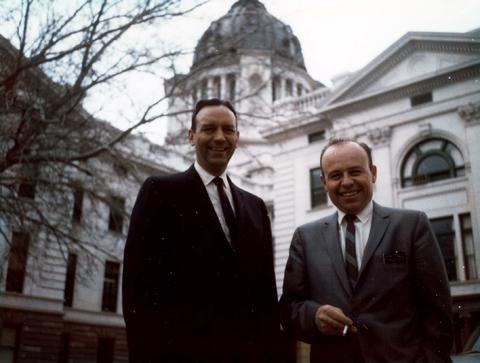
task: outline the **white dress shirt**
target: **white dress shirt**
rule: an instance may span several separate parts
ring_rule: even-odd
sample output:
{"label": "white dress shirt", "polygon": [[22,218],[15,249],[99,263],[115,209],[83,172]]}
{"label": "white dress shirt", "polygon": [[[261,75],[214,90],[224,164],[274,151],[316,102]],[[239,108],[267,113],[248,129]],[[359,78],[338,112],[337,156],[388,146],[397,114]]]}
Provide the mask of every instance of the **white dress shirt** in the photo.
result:
{"label": "white dress shirt", "polygon": [[[373,211],[373,203],[371,200],[364,209],[360,213],[356,215],[358,219],[354,222],[355,228],[355,244],[357,263],[358,269],[360,269],[365,247],[367,243],[371,228],[372,219]],[[347,222],[345,218],[345,213],[338,209],[338,221],[340,228],[340,239],[342,252],[345,257],[345,235]]]}
{"label": "white dress shirt", "polygon": [[[229,229],[225,219],[221,205],[220,198],[218,194],[217,187],[213,181],[213,179],[216,177],[208,172],[195,160],[194,166],[197,172],[200,176],[206,189],[222,228],[228,241],[231,241]],[[233,211],[235,214],[235,209],[231,190],[230,185],[227,178],[226,171],[219,176],[223,181],[223,186]]]}

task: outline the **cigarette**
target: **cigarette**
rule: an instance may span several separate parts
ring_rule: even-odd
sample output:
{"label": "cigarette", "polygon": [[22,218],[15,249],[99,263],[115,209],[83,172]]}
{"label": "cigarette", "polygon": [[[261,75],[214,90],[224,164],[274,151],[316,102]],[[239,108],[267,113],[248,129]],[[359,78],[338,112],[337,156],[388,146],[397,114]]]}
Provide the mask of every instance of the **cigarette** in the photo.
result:
{"label": "cigarette", "polygon": [[342,332],[342,336],[346,336],[346,335],[348,331],[348,325],[345,325]]}

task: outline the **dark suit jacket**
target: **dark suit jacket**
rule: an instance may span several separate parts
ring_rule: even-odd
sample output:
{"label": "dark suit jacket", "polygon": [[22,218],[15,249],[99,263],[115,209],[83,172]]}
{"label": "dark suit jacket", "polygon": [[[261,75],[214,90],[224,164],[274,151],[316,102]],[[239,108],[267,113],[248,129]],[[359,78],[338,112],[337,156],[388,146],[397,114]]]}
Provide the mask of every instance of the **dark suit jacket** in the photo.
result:
{"label": "dark suit jacket", "polygon": [[277,298],[273,262],[271,229],[266,207],[262,200],[230,183],[234,201],[239,232],[235,238],[235,253],[226,239],[200,176],[192,166],[185,172],[163,177],[150,177],[143,184],[133,210],[124,256],[123,297],[123,310],[126,323],[130,362],[266,362],[279,329]]}
{"label": "dark suit jacket", "polygon": [[[280,302],[283,315],[283,324],[290,327],[299,339],[311,344],[311,362],[342,363],[352,362],[352,353],[357,345],[366,363],[385,362],[450,362],[449,355],[452,343],[452,323],[449,285],[441,253],[425,214],[417,211],[386,208],[374,203],[371,230],[362,261],[356,286],[352,289],[348,282],[339,240],[339,227],[336,213],[314,222],[299,227],[294,234],[286,267],[282,298]],[[352,333],[345,337],[330,337],[322,335],[315,326],[314,315],[319,306],[325,304],[336,306],[353,319],[359,330],[355,338]]]}

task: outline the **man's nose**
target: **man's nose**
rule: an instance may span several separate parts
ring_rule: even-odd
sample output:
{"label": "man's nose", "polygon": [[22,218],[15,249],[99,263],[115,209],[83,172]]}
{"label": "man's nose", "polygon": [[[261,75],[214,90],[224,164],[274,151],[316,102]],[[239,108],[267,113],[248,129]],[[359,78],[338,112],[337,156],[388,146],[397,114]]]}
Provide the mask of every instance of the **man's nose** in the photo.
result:
{"label": "man's nose", "polygon": [[353,184],[353,180],[349,174],[348,173],[344,173],[341,182],[342,186],[349,186]]}
{"label": "man's nose", "polygon": [[214,140],[217,141],[221,141],[225,140],[225,136],[223,130],[221,128],[217,128],[214,134]]}

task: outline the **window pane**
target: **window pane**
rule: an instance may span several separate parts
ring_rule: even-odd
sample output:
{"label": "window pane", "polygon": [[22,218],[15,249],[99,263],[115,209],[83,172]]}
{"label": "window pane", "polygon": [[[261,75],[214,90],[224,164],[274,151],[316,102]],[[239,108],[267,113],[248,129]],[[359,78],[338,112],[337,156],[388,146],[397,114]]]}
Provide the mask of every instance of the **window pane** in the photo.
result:
{"label": "window pane", "polygon": [[81,221],[82,212],[83,204],[83,196],[84,194],[82,189],[80,188],[76,188],[73,193],[74,201],[72,216],[72,221],[77,223]]}
{"label": "window pane", "polygon": [[420,144],[418,146],[422,153],[424,153],[428,151],[437,150],[441,150],[442,147],[444,143],[444,140],[436,139],[430,139],[432,140],[427,140],[427,141]]}
{"label": "window pane", "polygon": [[69,254],[67,264],[66,278],[65,282],[64,295],[64,306],[72,307],[73,302],[74,293],[75,287],[75,280],[77,260],[77,256],[74,254]]}
{"label": "window pane", "polygon": [[119,271],[120,267],[119,263],[111,261],[107,261],[105,265],[105,270],[103,291],[102,304],[102,311],[116,312],[117,308],[118,285],[119,277]]}
{"label": "window pane", "polygon": [[312,208],[317,206],[322,205],[327,203],[327,194],[324,188],[320,178],[321,173],[320,168],[310,169],[310,177],[311,199],[311,206]]}
{"label": "window pane", "polygon": [[433,154],[424,158],[418,165],[415,171],[415,179],[417,183],[424,183],[446,179],[447,179],[455,174],[445,156],[438,154]]}
{"label": "window pane", "polygon": [[15,353],[17,341],[17,329],[10,327],[3,327],[0,331],[0,362],[5,363],[14,363]]}
{"label": "window pane", "polygon": [[30,236],[28,234],[19,232],[13,232],[12,237],[12,241],[9,255],[6,282],[6,291],[22,293],[23,289],[28,253],[28,248]]}
{"label": "window pane", "polygon": [[452,144],[449,144],[447,147],[446,151],[452,158],[455,164],[455,165],[459,166],[464,165],[464,162],[463,157],[459,150]]}
{"label": "window pane", "polygon": [[[436,139],[430,139],[420,143],[413,147],[407,155],[402,168],[402,187],[414,184],[422,184],[455,177],[465,175],[464,160],[458,148],[450,142],[444,139],[434,138]],[[414,166],[417,160],[419,160],[418,165]],[[411,179],[413,176],[413,183]]]}
{"label": "window pane", "polygon": [[449,280],[452,281],[457,280],[456,264],[455,260],[454,245],[455,233],[453,229],[453,216],[448,217],[433,219],[431,221],[432,226],[444,258],[448,276]]}
{"label": "window pane", "polygon": [[293,85],[292,80],[288,79],[286,81],[286,95],[289,96],[293,96]]}
{"label": "window pane", "polygon": [[19,185],[18,194],[21,197],[32,199],[36,198],[35,197],[35,190],[36,184],[32,181],[24,181]]}
{"label": "window pane", "polygon": [[325,130],[321,130],[319,131],[308,135],[308,139],[309,143],[311,143],[319,141],[325,140]]}
{"label": "window pane", "polygon": [[109,230],[116,232],[122,232],[123,228],[123,217],[125,200],[120,197],[112,197],[110,203],[109,227]]}
{"label": "window pane", "polygon": [[405,163],[404,165],[403,172],[403,177],[406,178],[410,177],[412,176],[413,166],[417,158],[416,154],[414,153],[412,153]]}

